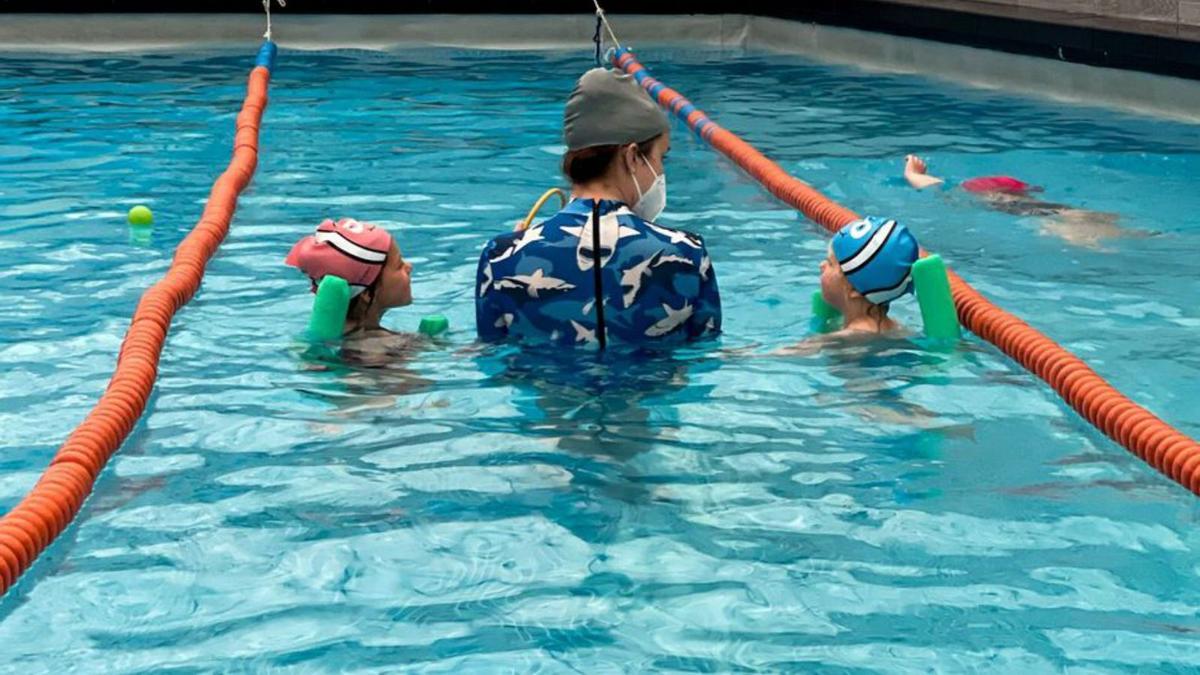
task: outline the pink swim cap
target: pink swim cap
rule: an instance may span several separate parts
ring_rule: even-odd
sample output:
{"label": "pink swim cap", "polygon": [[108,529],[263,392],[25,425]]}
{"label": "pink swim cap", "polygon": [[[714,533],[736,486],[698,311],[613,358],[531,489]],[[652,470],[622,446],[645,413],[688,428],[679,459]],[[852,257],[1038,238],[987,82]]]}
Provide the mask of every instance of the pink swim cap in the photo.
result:
{"label": "pink swim cap", "polygon": [[285,259],[285,264],[298,268],[312,279],[314,292],[322,279],[327,275],[335,275],[344,279],[350,284],[352,295],[356,295],[364,290],[376,280],[381,272],[392,243],[392,236],[383,229],[372,224],[349,219],[341,219],[336,222],[327,219],[317,226],[315,234],[305,237],[295,244]]}
{"label": "pink swim cap", "polygon": [[1037,191],[1041,189],[1013,177],[1007,176],[984,176],[970,179],[962,183],[962,187],[966,190],[973,193],[993,193],[1024,194],[1033,191]]}

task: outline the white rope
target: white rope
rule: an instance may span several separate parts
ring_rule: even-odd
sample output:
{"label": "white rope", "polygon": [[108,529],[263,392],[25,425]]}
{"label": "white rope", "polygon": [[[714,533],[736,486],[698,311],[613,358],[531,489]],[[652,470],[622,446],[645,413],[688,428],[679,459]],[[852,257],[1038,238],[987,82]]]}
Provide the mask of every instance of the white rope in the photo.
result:
{"label": "white rope", "polygon": [[[272,39],[271,4],[271,0],[261,0],[266,14],[266,30],[263,36],[266,40],[271,41]],[[276,0],[281,8],[286,7],[286,0]]]}
{"label": "white rope", "polygon": [[621,48],[621,44],[617,38],[606,16],[605,12],[601,7],[598,0],[593,0],[596,10],[596,16],[600,18],[606,29],[612,42],[616,45],[617,48]]}

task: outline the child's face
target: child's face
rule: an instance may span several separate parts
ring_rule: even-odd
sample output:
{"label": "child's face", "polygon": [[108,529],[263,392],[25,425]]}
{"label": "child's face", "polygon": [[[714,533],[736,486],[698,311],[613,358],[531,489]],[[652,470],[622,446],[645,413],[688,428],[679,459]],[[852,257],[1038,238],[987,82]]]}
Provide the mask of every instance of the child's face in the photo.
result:
{"label": "child's face", "polygon": [[378,280],[377,285],[378,302],[385,308],[403,307],[412,303],[411,277],[412,265],[403,259],[396,243],[393,241]]}
{"label": "child's face", "polygon": [[831,250],[820,264],[821,273],[820,278],[822,297],[828,303],[843,312],[853,288],[842,272],[839,264]]}

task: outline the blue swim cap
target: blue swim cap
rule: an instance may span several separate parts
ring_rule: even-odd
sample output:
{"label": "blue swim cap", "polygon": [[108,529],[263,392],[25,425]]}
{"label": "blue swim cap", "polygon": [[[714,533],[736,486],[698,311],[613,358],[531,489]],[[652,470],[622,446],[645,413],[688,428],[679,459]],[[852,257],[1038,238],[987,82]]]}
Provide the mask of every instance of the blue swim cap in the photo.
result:
{"label": "blue swim cap", "polygon": [[870,217],[845,225],[834,236],[831,243],[833,253],[850,284],[872,304],[886,304],[912,291],[913,287],[911,272],[912,265],[919,257],[919,247],[915,238],[905,227],[894,220]]}

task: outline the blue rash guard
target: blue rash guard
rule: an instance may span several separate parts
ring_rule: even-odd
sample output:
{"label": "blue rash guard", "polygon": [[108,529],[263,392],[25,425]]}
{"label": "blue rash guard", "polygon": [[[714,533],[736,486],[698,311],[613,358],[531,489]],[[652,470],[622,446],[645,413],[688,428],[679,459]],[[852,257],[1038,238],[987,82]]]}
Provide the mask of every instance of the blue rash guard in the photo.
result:
{"label": "blue rash guard", "polygon": [[[678,342],[719,332],[721,325],[721,308],[716,276],[702,238],[694,234],[665,228],[639,218],[621,201],[577,199],[549,219],[522,232],[505,233],[490,240],[480,258],[475,289],[477,332],[485,341],[515,340],[580,346],[631,345]],[[599,232],[593,230],[593,214],[599,214]],[[597,297],[604,298],[597,312]]]}

